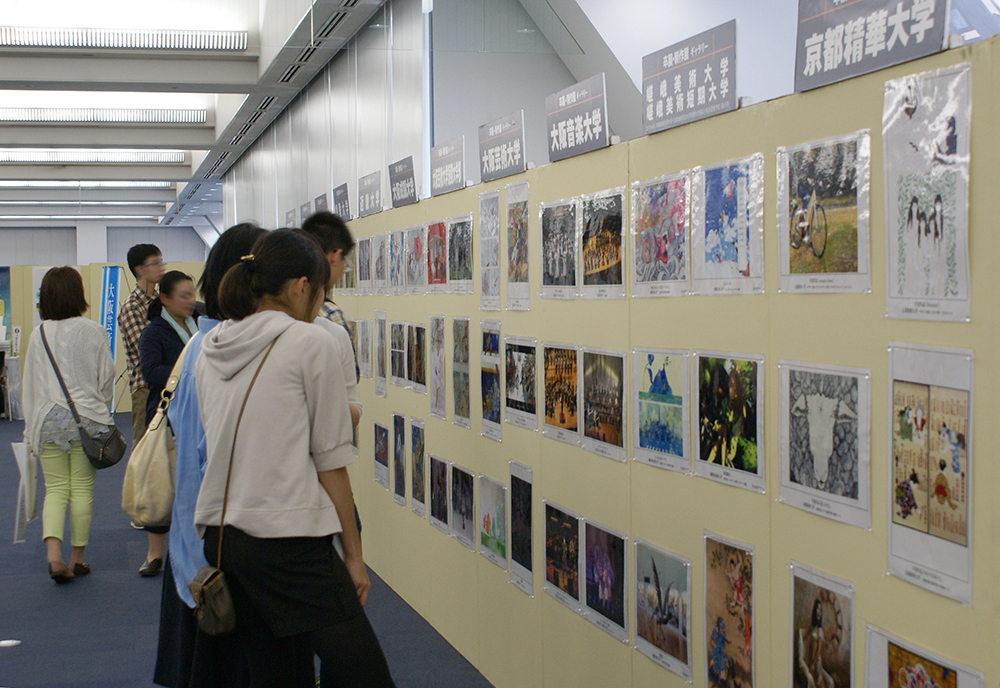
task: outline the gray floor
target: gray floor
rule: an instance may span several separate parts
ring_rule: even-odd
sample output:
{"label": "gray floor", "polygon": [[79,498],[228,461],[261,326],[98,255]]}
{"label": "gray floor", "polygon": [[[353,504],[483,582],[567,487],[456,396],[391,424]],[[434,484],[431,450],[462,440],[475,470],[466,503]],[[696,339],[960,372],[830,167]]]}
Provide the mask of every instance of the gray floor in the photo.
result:
{"label": "gray floor", "polygon": [[[140,688],[150,686],[156,651],[161,578],[141,579],[136,572],[146,553],[146,534],[132,530],[119,506],[124,464],[100,472],[95,483],[93,530],[86,557],[94,572],[87,578],[57,587],[48,576],[39,520],[29,525],[27,543],[11,545],[19,475],[9,447],[11,442],[20,441],[23,423],[0,421],[0,597],[0,640],[20,640],[20,644],[6,648],[0,641],[0,688],[56,687],[61,688]],[[379,578],[372,573],[373,588],[366,609],[385,651],[398,688],[486,688],[492,685],[439,634]],[[118,423],[124,432],[129,425],[128,417],[121,415]],[[45,493],[40,485],[39,498]]]}

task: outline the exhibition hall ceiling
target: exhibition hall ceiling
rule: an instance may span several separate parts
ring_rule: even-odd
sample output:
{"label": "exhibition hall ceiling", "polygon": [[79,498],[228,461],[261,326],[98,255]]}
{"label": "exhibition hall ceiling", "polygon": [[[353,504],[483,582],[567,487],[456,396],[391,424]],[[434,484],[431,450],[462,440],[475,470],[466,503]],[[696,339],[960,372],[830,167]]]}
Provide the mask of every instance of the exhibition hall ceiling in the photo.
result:
{"label": "exhibition hall ceiling", "polygon": [[175,0],[151,5],[113,0],[82,4],[65,0],[44,3],[0,0],[0,178],[0,226],[71,226],[84,219],[107,220],[109,224],[191,226],[201,233],[217,231],[222,215],[221,179],[226,170],[361,27],[374,20],[383,0],[221,0],[210,5],[192,0]]}

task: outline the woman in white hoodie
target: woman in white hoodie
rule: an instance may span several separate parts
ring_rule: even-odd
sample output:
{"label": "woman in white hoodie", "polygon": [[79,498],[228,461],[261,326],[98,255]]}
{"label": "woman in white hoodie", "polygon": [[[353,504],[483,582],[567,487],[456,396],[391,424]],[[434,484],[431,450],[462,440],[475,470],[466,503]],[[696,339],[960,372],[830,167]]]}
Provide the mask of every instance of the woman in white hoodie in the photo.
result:
{"label": "woman in white hoodie", "polygon": [[[227,272],[219,291],[219,306],[229,319],[205,336],[196,368],[196,385],[207,444],[207,464],[196,507],[195,524],[205,537],[205,556],[226,574],[236,607],[237,631],[247,656],[254,685],[311,685],[311,671],[289,676],[287,655],[315,652],[344,686],[394,686],[383,653],[363,610],[370,584],[363,560],[346,466],[353,461],[351,416],[338,349],[329,333],[311,324],[317,316],[329,274],[329,264],[316,244],[293,231],[279,230],[261,237],[252,253]],[[334,550],[332,536],[340,533],[344,558]],[[260,633],[262,623],[271,633]]]}

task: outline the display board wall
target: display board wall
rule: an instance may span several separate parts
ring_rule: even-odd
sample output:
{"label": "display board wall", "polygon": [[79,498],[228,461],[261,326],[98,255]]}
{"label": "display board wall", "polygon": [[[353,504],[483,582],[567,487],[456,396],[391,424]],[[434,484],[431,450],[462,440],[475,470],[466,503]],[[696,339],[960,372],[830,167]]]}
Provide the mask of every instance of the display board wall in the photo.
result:
{"label": "display board wall", "polygon": [[[543,498],[628,535],[692,560],[691,643],[694,685],[707,686],[704,604],[705,530],[754,547],[754,686],[790,685],[790,563],[794,561],[850,583],[854,588],[853,686],[865,685],[865,628],[870,623],[954,662],[982,671],[991,687],[1000,680],[1000,599],[995,572],[1000,563],[999,508],[992,494],[1000,469],[991,457],[1000,435],[992,417],[999,374],[995,357],[1000,320],[993,303],[998,280],[993,257],[1000,254],[1000,236],[992,229],[1000,210],[991,172],[1000,165],[994,139],[1000,103],[998,42],[987,41],[832,86],[754,106],[624,144],[351,222],[357,239],[471,213],[479,232],[479,193],[499,189],[503,209],[506,183],[529,182],[530,310],[485,312],[479,309],[479,239],[473,246],[475,295],[337,296],[349,319],[369,319],[383,309],[388,320],[428,324],[432,315],[470,318],[470,369],[475,371],[480,320],[500,320],[502,334],[628,352],[635,348],[726,351],[763,357],[763,437],[766,495],[635,462],[620,463],[505,423],[502,443],[482,437],[479,375],[471,376],[472,428],[453,425],[452,386],[448,383],[445,420],[430,416],[428,396],[389,384],[386,397],[377,397],[371,378],[359,384],[363,407],[358,460],[350,471],[364,528],[365,561],[497,686],[685,685],[683,681],[541,592],[545,575]],[[541,299],[538,204],[612,188],[757,153],[764,154],[764,293],[602,301]],[[968,324],[886,319],[882,144],[883,84],[888,80],[964,62],[972,63],[972,152],[970,191],[971,320]],[[974,462],[977,477],[971,491],[972,603],[966,606],[886,574],[888,513],[887,466],[888,344],[897,341],[975,351]],[[871,292],[852,295],[778,293],[778,241],[787,228],[777,226],[776,149],[865,130],[871,133],[870,218]],[[778,503],[778,360],[790,360],[871,370],[871,530],[857,528]],[[509,485],[509,459],[531,466],[534,476],[533,531],[534,598],[509,583],[507,573],[429,525],[373,480],[373,422],[392,427],[392,414],[424,420],[426,452]],[[628,577],[625,586],[630,617],[637,586]],[[451,352],[452,330],[446,326],[445,352]],[[405,471],[409,504],[410,464]]]}

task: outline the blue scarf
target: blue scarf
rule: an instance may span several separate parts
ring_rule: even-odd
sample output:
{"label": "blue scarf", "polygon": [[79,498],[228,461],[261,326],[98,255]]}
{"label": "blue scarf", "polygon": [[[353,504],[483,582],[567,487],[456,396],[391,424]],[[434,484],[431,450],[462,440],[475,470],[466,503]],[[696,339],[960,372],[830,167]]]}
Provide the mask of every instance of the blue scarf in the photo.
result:
{"label": "blue scarf", "polygon": [[197,332],[197,326],[192,316],[187,316],[184,321],[188,331],[185,331],[184,327],[180,324],[168,313],[166,309],[163,309],[161,314],[164,319],[177,333],[180,337],[183,344],[187,344],[191,336],[188,332],[193,333]]}

